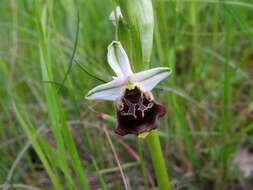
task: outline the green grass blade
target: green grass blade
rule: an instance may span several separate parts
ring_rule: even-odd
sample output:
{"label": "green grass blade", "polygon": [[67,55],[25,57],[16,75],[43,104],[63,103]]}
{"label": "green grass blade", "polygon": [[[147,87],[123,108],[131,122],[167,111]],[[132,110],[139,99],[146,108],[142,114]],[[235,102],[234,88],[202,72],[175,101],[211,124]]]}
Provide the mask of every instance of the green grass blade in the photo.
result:
{"label": "green grass blade", "polygon": [[[86,177],[85,172],[81,164],[74,142],[67,124],[65,116],[61,106],[59,98],[57,94],[55,86],[51,84],[45,84],[45,91],[48,108],[51,121],[51,125],[53,133],[55,137],[56,142],[60,157],[59,163],[61,163],[61,168],[63,168],[63,172],[69,181],[70,185],[75,183],[68,176],[72,173],[68,165],[67,157],[65,148],[65,144],[72,161],[73,165],[72,165],[74,169],[82,189],[90,189]],[[48,51],[48,44],[46,44],[46,40],[48,36],[47,31],[47,24],[45,15],[47,14],[47,7],[42,7],[43,11],[41,15],[38,0],[35,4],[35,9],[37,13],[36,18],[37,29],[39,38],[40,56],[40,61],[43,81],[53,81],[53,74]]]}
{"label": "green grass blade", "polygon": [[48,161],[46,156],[37,140],[34,138],[34,134],[37,134],[31,129],[35,127],[31,126],[31,122],[28,122],[29,119],[28,118],[25,114],[24,116],[24,110],[22,110],[17,106],[15,102],[14,101],[13,106],[14,110],[17,117],[21,125],[30,141],[33,147],[38,155],[46,170],[54,186],[57,190],[62,190],[62,187],[58,177],[57,176],[57,175],[53,169],[50,165],[49,161]]}

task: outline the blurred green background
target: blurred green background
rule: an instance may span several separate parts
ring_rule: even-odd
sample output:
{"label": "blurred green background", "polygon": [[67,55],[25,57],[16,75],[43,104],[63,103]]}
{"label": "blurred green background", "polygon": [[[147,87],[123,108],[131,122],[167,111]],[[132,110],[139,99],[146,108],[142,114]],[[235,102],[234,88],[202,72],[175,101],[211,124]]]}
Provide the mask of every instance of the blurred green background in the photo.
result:
{"label": "blurred green background", "polygon": [[[107,81],[111,80],[112,72],[106,61],[107,46],[114,38],[114,27],[108,18],[117,1],[106,0],[0,0],[0,189],[85,189],[89,183],[90,189],[124,189],[122,178],[117,162],[119,161],[131,189],[155,189],[157,185],[146,142],[133,136],[119,137],[113,131],[116,125],[113,103],[100,101],[88,102],[83,98],[90,88],[102,83],[93,76]],[[155,98],[167,107],[168,113],[161,121],[159,132],[164,157],[173,189],[194,189],[207,190],[211,189],[248,190],[253,188],[253,62],[253,1],[247,0],[152,0],[155,18],[154,44],[151,61],[151,67],[166,66],[173,68],[173,74],[153,91]],[[77,33],[78,9],[80,18],[78,44],[75,43]],[[76,46],[75,57],[72,57]],[[65,77],[66,81],[61,85]]]}

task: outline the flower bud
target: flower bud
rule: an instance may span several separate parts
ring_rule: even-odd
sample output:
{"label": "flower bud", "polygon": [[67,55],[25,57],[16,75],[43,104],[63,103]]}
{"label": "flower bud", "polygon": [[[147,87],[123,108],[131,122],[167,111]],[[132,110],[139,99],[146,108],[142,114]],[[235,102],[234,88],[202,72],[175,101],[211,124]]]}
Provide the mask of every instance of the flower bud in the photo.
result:
{"label": "flower bud", "polygon": [[151,0],[120,0],[120,5],[123,16],[132,33],[133,39],[138,39],[141,41],[134,43],[140,43],[142,57],[142,61],[146,64],[148,65],[151,56],[153,41],[154,19],[153,11],[152,2]]}
{"label": "flower bud", "polygon": [[123,19],[123,18],[120,7],[119,6],[115,7],[115,9],[110,13],[109,18],[109,19],[113,24],[115,26],[117,21],[121,19]]}
{"label": "flower bud", "polygon": [[152,4],[151,0],[140,0],[138,1],[137,2],[136,0],[138,12],[137,10],[138,18],[137,16],[139,31],[140,31],[140,35],[142,50],[142,55],[144,63],[149,63],[150,61],[151,54],[152,50],[153,40],[154,20]]}

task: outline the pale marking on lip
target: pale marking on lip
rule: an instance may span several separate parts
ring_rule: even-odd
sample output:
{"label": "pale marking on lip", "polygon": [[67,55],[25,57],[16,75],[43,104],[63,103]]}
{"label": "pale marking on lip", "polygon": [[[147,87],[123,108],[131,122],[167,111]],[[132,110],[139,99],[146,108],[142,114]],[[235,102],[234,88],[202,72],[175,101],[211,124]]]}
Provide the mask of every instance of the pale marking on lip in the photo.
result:
{"label": "pale marking on lip", "polygon": [[153,108],[151,107],[155,104],[151,103],[148,103],[148,106],[145,106],[143,103],[143,94],[141,94],[141,97],[138,103],[139,106],[138,111],[139,109],[142,113],[142,115],[143,119],[145,115],[144,114],[145,111],[151,108]]}
{"label": "pale marking on lip", "polygon": [[133,103],[128,100],[125,97],[124,100],[125,102],[128,107],[128,111],[127,112],[121,111],[121,114],[124,115],[130,115],[134,116],[135,120],[137,118],[136,113],[136,105],[138,105],[139,106],[137,110],[141,111],[142,114],[141,114],[144,119],[145,115],[145,111],[153,107],[154,103],[152,102],[148,103],[148,104],[146,107],[143,103],[143,96],[144,96],[142,92],[141,95],[141,96],[138,102],[139,103]]}

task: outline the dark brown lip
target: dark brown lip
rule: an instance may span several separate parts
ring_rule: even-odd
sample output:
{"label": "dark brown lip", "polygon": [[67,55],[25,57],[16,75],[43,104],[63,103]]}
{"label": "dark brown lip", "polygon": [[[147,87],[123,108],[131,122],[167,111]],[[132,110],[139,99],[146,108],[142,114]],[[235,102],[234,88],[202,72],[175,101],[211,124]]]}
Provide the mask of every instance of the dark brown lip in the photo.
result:
{"label": "dark brown lip", "polygon": [[137,135],[144,132],[148,132],[159,127],[159,118],[163,117],[166,113],[166,108],[157,102],[152,98],[152,94],[149,92],[143,92],[137,87],[133,88],[135,89],[129,90],[127,89],[124,94],[116,103],[116,108],[118,125],[115,131],[118,134],[122,136],[129,134],[135,134]]}

